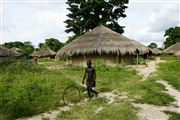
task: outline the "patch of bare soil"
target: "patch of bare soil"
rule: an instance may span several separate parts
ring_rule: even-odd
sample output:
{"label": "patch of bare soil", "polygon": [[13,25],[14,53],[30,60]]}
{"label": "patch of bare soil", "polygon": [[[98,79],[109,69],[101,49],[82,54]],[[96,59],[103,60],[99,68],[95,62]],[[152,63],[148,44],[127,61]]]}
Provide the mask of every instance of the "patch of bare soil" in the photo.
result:
{"label": "patch of bare soil", "polygon": [[178,113],[180,113],[180,92],[178,91],[165,81],[164,81],[160,80],[162,81],[157,81],[158,83],[163,84],[166,88],[167,91],[164,91],[175,98],[175,102],[174,102],[167,106],[158,106],[146,104],[132,104],[136,107],[140,108],[140,110],[137,115],[138,115],[139,119],[142,120],[168,120],[169,118],[169,116],[162,111],[170,111]]}
{"label": "patch of bare soil", "polygon": [[142,77],[142,81],[146,80],[148,76],[149,76],[153,73],[156,72],[156,65],[161,62],[165,62],[162,60],[159,59],[161,58],[156,58],[156,60],[148,62],[146,65],[140,65],[137,67],[135,68],[139,71],[139,75],[143,76]]}

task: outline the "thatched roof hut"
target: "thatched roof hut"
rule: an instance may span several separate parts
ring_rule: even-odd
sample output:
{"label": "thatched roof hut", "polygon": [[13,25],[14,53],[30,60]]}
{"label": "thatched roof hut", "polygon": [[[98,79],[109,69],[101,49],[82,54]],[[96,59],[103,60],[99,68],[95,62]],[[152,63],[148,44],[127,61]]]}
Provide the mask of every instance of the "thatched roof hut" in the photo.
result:
{"label": "thatched roof hut", "polygon": [[0,46],[0,64],[5,63],[7,63],[11,61],[15,58],[20,56],[20,53],[14,51],[10,49],[6,48],[2,46]]}
{"label": "thatched roof hut", "polygon": [[9,49],[2,46],[0,46],[0,57],[5,57],[9,56]]}
{"label": "thatched roof hut", "polygon": [[57,53],[48,48],[43,48],[37,51],[35,51],[31,54],[29,55],[32,57],[47,57],[54,58],[56,54]]}
{"label": "thatched roof hut", "polygon": [[153,50],[151,47],[150,52],[151,50],[152,54],[157,55],[159,55],[163,52],[157,48],[153,48]]}
{"label": "thatched roof hut", "polygon": [[2,46],[0,46],[0,57],[19,57],[21,54],[13,49],[9,49]]}
{"label": "thatched roof hut", "polygon": [[176,54],[174,53],[180,50],[180,42],[177,42],[177,43],[167,48],[163,51],[163,53],[168,54]]}
{"label": "thatched roof hut", "polygon": [[[113,57],[118,57],[118,58],[122,56],[131,55],[131,56],[139,54],[142,55],[148,53],[149,53],[149,48],[142,44],[134,40],[128,38],[120,34],[115,32],[108,28],[102,25],[99,26],[79,37],[67,45],[65,46],[57,52],[57,56],[59,57],[68,56],[76,57],[76,62],[79,61],[79,62],[83,60],[81,59],[91,59],[96,58],[101,56],[101,58],[104,57],[103,59],[111,59],[111,61],[116,61],[114,60],[115,58]],[[72,62],[74,61],[75,63],[75,58],[72,58]]]}
{"label": "thatched roof hut", "polygon": [[180,57],[180,51],[179,49],[176,53],[175,51],[175,56]]}

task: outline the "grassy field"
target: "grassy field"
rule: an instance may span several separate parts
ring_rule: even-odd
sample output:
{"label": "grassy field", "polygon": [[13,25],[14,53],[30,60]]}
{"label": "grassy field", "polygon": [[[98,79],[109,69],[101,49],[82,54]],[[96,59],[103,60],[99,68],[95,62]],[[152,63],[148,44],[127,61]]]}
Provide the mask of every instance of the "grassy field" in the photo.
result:
{"label": "grassy field", "polygon": [[[143,82],[140,82],[141,76],[139,76],[135,70],[130,68],[126,68],[126,67],[120,65],[113,67],[107,66],[100,62],[98,62],[93,64],[96,69],[97,75],[97,85],[96,90],[99,92],[108,92],[116,90],[119,93],[126,92],[128,96],[127,100],[117,101],[115,102],[110,105],[106,102],[104,101],[100,98],[90,101],[86,104],[82,106],[75,106],[69,111],[64,112],[59,115],[57,119],[58,120],[65,119],[63,120],[70,119],[79,119],[87,116],[87,120],[93,120],[91,119],[96,118],[98,120],[105,119],[126,120],[131,119],[135,120],[137,119],[136,114],[137,110],[129,103],[128,104],[128,100],[133,100],[134,102],[141,103],[146,103],[158,105],[166,105],[171,102],[175,100],[174,99],[166,93],[162,92],[165,90],[164,86],[159,84],[154,81],[160,78],[154,76]],[[83,77],[84,71],[84,69],[80,67],[74,67],[70,68],[66,68],[60,70],[65,76],[77,81],[79,83],[81,83]],[[103,108],[100,113],[96,114],[94,114],[94,113],[99,106],[103,106],[104,110]],[[81,110],[82,111],[81,114],[79,114]],[[104,114],[106,113],[107,115]]]}
{"label": "grassy field", "polygon": [[76,84],[75,82],[63,76],[61,72],[58,71],[48,70],[42,66],[38,65],[34,65],[27,61],[26,62],[24,61],[25,62],[20,62],[9,64],[11,65],[6,65],[0,66],[0,119],[13,119],[18,118],[24,116],[29,116],[43,112],[57,107],[58,106],[60,106],[64,105],[60,102],[60,96],[62,93],[63,89],[67,86]]}
{"label": "grassy field", "polygon": [[[100,61],[93,62],[93,65],[96,69],[97,75],[97,85],[96,90],[101,93],[106,92],[110,92],[115,91],[118,93],[127,93],[127,100],[117,100],[111,104],[108,104],[106,98],[101,98],[93,99],[82,106],[75,105],[70,111],[63,112],[58,116],[57,120],[78,119],[83,118],[89,120],[95,119],[99,120],[104,119],[117,119],[126,120],[130,119],[137,120],[136,112],[138,110],[131,105],[130,100],[137,103],[145,103],[159,105],[166,105],[174,100],[173,98],[163,91],[165,90],[164,86],[154,81],[164,78],[163,79],[168,81],[177,88],[180,80],[178,79],[180,68],[180,62],[166,62],[159,65],[158,71],[158,75],[150,77],[145,81],[140,81],[142,77],[138,75],[136,70],[119,65],[112,67],[108,66],[104,64]],[[77,67],[73,66],[59,69],[51,70],[46,69],[43,65],[33,65],[27,61],[25,62],[18,62],[14,64],[0,66],[0,119],[11,119],[18,118],[24,116],[29,116],[40,113],[46,111],[50,109],[54,109],[59,106],[63,106],[60,97],[64,88],[70,85],[77,85],[76,82],[81,84],[83,78],[84,72],[84,67]],[[101,105],[102,109],[98,114],[96,111]],[[87,97],[86,93],[82,97]],[[53,62],[51,61],[45,61],[48,62]],[[55,63],[51,63],[54,65]]]}
{"label": "grassy field", "polygon": [[169,61],[176,60],[177,60],[176,56],[172,55],[162,55],[160,59],[163,60]]}
{"label": "grassy field", "polygon": [[168,61],[170,62],[161,63],[159,64],[158,73],[158,74],[162,79],[167,81],[177,89],[180,90],[180,62],[178,61]]}

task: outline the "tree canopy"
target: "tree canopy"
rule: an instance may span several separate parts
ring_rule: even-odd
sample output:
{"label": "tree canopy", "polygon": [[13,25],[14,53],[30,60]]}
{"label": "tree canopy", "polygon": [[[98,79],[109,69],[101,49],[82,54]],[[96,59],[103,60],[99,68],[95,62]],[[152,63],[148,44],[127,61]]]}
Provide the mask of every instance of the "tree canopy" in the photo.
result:
{"label": "tree canopy", "polygon": [[21,49],[21,50],[23,54],[23,55],[28,56],[30,56],[28,55],[34,51],[34,47],[30,41],[24,42],[17,41],[13,42],[7,42],[2,45],[8,48],[12,48],[15,47]]}
{"label": "tree canopy", "polygon": [[180,27],[176,26],[176,27],[173,28],[173,27],[170,28],[165,31],[165,35],[164,36],[166,37],[166,41],[164,42],[165,48],[166,48],[176,43],[176,42],[180,42]]}
{"label": "tree canopy", "polygon": [[156,43],[150,43],[150,45],[148,45],[148,47],[153,48],[157,48],[158,47]]}
{"label": "tree canopy", "polygon": [[66,25],[67,23],[65,32],[69,33],[72,32],[74,33],[74,36],[70,38],[75,38],[89,31],[99,25],[102,24],[117,32],[121,34],[124,32],[124,26],[120,26],[118,23],[118,19],[121,17],[123,18],[127,16],[124,14],[125,10],[128,7],[124,4],[128,3],[128,0],[68,0],[66,3],[69,5],[68,10],[71,12],[67,15],[68,17],[69,18],[65,21]]}
{"label": "tree canopy", "polygon": [[45,39],[45,43],[39,43],[38,47],[41,48],[46,48],[47,47],[56,52],[65,45],[63,44],[65,43],[63,43],[58,40],[54,38],[48,38],[50,39]]}

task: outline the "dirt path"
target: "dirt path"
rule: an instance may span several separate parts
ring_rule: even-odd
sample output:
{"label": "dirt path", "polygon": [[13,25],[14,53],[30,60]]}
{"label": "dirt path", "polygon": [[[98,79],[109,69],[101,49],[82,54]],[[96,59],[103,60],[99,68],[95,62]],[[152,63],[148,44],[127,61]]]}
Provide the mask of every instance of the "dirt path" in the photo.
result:
{"label": "dirt path", "polygon": [[178,91],[166,82],[167,81],[159,80],[161,81],[156,81],[159,83],[165,86],[167,91],[164,91],[175,98],[175,102],[174,102],[167,106],[158,106],[146,104],[132,104],[136,107],[140,108],[140,111],[138,113],[139,119],[142,120],[168,120],[169,118],[170,117],[163,112],[164,111],[170,111],[175,112],[180,114],[180,92]]}
{"label": "dirt path", "polygon": [[[140,108],[140,110],[137,114],[140,120],[168,120],[169,118],[169,116],[162,111],[170,111],[178,113],[180,113],[180,92],[178,91],[165,81],[163,80],[161,80],[156,82],[164,85],[167,91],[164,91],[175,98],[175,102],[174,102],[167,106],[158,106],[146,104],[135,104],[133,103],[134,106]],[[156,72],[156,67],[157,63],[164,62],[158,58],[154,61],[147,63],[147,66],[140,66],[137,68],[136,68],[139,72],[139,74],[143,76],[142,81],[146,80],[148,76],[155,72]]]}
{"label": "dirt path", "polygon": [[161,58],[156,58],[156,60],[149,62],[145,65],[139,65],[138,67],[134,67],[135,69],[139,71],[139,75],[143,76],[142,77],[142,81],[146,80],[148,76],[149,76],[153,73],[156,72],[156,65],[161,62],[165,62],[162,60],[159,59]]}

